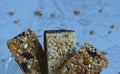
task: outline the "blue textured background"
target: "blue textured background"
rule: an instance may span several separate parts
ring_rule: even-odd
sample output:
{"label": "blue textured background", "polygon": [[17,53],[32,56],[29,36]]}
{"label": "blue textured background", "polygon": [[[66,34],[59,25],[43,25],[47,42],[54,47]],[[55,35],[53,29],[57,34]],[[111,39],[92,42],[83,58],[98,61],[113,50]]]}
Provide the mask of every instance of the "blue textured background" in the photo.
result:
{"label": "blue textured background", "polygon": [[[107,57],[110,61],[108,68],[104,69],[101,74],[118,74],[119,71],[120,73],[120,38],[120,0],[0,0],[0,74],[13,74],[11,71],[13,68],[15,72],[17,70],[16,68],[20,69],[19,68],[14,60],[12,61],[14,62],[8,62],[12,60],[10,60],[11,54],[6,44],[6,41],[11,38],[17,35],[28,28],[32,28],[37,34],[39,37],[39,39],[43,46],[43,34],[44,30],[49,29],[71,29],[76,31],[77,37],[77,49],[79,49],[81,45],[82,45],[87,41],[88,41],[94,45],[99,51],[106,50],[108,51]],[[41,16],[35,16],[34,12],[37,10],[39,10],[41,11],[43,15]],[[80,14],[79,15],[75,15],[73,14],[74,10],[80,10]],[[50,16],[52,12],[56,13],[57,17],[53,18]],[[9,13],[10,11],[14,11],[15,13],[15,15],[14,16],[10,16]],[[113,24],[115,25],[115,29],[112,30],[110,29],[110,25]],[[90,30],[94,30],[95,32],[95,34],[94,35],[90,35]],[[20,22],[17,24],[13,22],[17,19],[20,19]],[[10,68],[11,70],[6,69],[9,65],[10,63]],[[109,34],[107,33],[111,30],[113,34]],[[102,9],[103,10],[101,13],[98,11]],[[17,67],[12,66],[12,65],[16,65]],[[17,74],[17,73],[14,72],[14,74]],[[6,73],[4,72],[9,71]]]}

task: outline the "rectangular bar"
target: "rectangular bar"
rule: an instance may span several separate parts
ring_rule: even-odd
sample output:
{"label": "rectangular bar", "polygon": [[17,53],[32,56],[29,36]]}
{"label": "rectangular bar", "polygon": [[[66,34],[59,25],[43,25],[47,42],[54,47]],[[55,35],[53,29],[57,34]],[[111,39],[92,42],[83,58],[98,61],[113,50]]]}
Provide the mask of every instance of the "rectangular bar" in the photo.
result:
{"label": "rectangular bar", "polygon": [[43,74],[43,61],[44,53],[42,48],[38,40],[38,39],[33,30],[29,29],[28,30],[11,39],[7,41],[8,48],[9,48],[15,58],[16,61],[24,73],[25,74]]}
{"label": "rectangular bar", "polygon": [[89,43],[88,42],[84,44],[76,55],[75,55],[66,62],[61,69],[61,73],[59,74],[99,74],[102,70],[102,69],[107,67],[108,65],[108,60],[102,53],[98,52],[96,48]]}
{"label": "rectangular bar", "polygon": [[70,30],[47,30],[46,32],[45,30],[44,37],[44,43],[45,41],[44,45],[46,58],[46,66],[48,69],[46,70],[49,70],[45,72],[48,72],[45,74],[59,74],[59,71],[61,66],[64,62],[75,54],[76,48],[75,50],[76,44],[76,35],[74,31]]}

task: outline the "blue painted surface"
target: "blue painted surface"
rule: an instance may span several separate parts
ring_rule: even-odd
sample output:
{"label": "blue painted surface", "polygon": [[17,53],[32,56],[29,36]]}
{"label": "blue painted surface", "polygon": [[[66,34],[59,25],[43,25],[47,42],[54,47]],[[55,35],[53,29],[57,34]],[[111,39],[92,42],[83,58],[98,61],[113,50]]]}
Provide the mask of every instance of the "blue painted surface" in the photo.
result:
{"label": "blue painted surface", "polygon": [[[37,34],[39,37],[40,35],[39,40],[42,44],[43,46],[43,34],[44,30],[53,29],[71,29],[76,31],[77,37],[77,49],[87,41],[93,44],[99,51],[106,50],[108,51],[107,57],[110,61],[108,68],[104,69],[101,74],[118,74],[119,71],[120,73],[120,62],[119,64],[120,58],[120,10],[120,0],[72,0],[0,0],[0,74],[19,74],[16,72],[20,72],[18,73],[21,74],[21,71],[17,65],[13,58],[10,61],[11,54],[8,48],[7,49],[6,41],[11,38],[17,35],[28,28],[32,28]],[[38,10],[42,11],[43,16],[35,16],[34,13],[37,9]],[[115,25],[115,29],[112,30],[112,34],[108,34],[108,31],[111,30],[110,27],[111,23]],[[73,12],[75,10],[80,10],[80,14],[78,15],[74,15]],[[50,14],[54,12],[55,14],[56,12],[57,17],[53,18],[51,18]],[[10,10],[15,12],[15,16],[10,16],[9,14]],[[94,30],[95,31],[95,35],[90,35],[90,30]],[[17,24],[13,22],[17,19],[20,19],[20,23]],[[6,60],[6,62],[1,62],[2,58]],[[97,12],[101,9],[103,9],[102,13]],[[14,68],[14,71],[11,70]],[[4,72],[8,71],[7,72],[7,73]]]}

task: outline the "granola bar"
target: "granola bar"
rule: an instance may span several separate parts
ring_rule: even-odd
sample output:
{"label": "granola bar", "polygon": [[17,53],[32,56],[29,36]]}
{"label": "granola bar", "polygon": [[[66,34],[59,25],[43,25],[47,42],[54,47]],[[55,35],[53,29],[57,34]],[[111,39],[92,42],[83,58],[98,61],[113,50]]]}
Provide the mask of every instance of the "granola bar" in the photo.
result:
{"label": "granola bar", "polygon": [[75,54],[76,38],[75,32],[71,30],[47,30],[46,32],[45,30],[44,37],[44,43],[45,41],[44,45],[45,49],[46,61],[46,66],[48,71],[46,71],[47,73],[45,74],[59,74],[59,71],[61,66],[64,62]]}
{"label": "granola bar", "polygon": [[61,74],[99,74],[102,70],[102,69],[107,67],[108,65],[108,61],[106,57],[104,55],[97,51],[97,49],[89,43],[88,42],[84,44],[81,48],[78,53],[68,60],[62,68],[61,70]]}
{"label": "granola bar", "polygon": [[38,39],[37,37],[33,31],[34,30],[29,29],[28,30],[11,39],[7,41],[7,44],[10,50],[15,58],[15,60],[18,64],[24,73],[25,74],[43,74],[43,61],[42,63],[43,59],[42,58],[44,54],[43,55],[43,50],[39,42],[38,43]]}

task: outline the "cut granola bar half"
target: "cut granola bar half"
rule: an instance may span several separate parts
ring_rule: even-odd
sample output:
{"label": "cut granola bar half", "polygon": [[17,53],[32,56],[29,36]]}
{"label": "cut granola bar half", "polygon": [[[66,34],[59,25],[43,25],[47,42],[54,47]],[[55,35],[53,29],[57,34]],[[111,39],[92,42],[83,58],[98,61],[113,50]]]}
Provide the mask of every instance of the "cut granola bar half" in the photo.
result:
{"label": "cut granola bar half", "polygon": [[84,44],[81,48],[78,53],[68,60],[65,64],[61,69],[61,74],[99,74],[102,70],[102,69],[107,67],[108,65],[108,60],[104,55],[97,51],[97,50],[94,46],[87,42],[87,43]]}
{"label": "cut granola bar half", "polygon": [[75,54],[76,40],[76,35],[74,31],[70,30],[47,30],[46,32],[45,30],[44,37],[44,43],[45,41],[44,45],[45,49],[46,61],[46,66],[48,71],[46,71],[47,73],[45,74],[59,74],[59,71],[62,64],[63,66],[63,63]]}
{"label": "cut granola bar half", "polygon": [[43,52],[43,50],[38,40],[38,39],[33,30],[29,29],[28,30],[11,39],[7,41],[7,44],[10,50],[15,58],[16,61],[24,73],[25,74],[43,74],[43,61],[42,63],[44,55]]}

